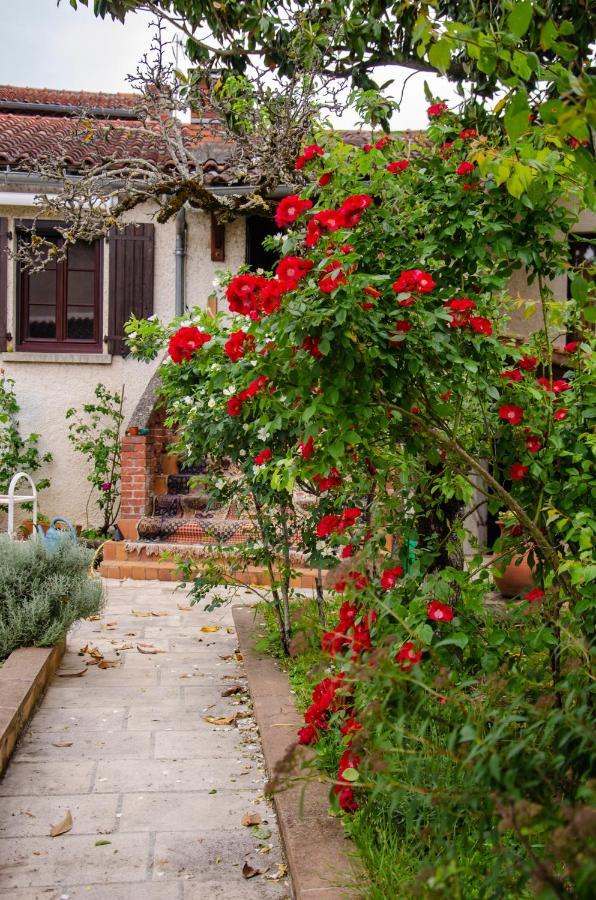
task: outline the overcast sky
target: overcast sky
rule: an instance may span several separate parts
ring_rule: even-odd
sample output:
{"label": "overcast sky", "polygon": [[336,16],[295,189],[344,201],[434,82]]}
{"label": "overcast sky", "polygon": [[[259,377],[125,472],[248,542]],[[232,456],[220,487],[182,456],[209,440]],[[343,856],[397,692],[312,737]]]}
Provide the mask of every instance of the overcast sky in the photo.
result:
{"label": "overcast sky", "polygon": [[[56,0],[0,0],[0,21],[2,25],[2,48],[0,52],[0,84],[75,90],[116,91],[130,90],[125,76],[133,71],[150,41],[150,19],[142,13],[127,16],[125,25],[95,18],[90,10],[83,7],[76,11],[64,0],[57,7]],[[420,74],[409,80],[401,112],[391,123],[394,128],[423,128],[427,125],[426,106],[423,90],[424,75]],[[442,79],[426,77],[434,93],[451,103],[456,96],[451,86]],[[392,89],[398,96],[404,78],[409,72],[394,67],[379,73],[379,78],[396,77],[396,84]],[[354,127],[357,118],[348,113],[340,122],[343,127]]]}

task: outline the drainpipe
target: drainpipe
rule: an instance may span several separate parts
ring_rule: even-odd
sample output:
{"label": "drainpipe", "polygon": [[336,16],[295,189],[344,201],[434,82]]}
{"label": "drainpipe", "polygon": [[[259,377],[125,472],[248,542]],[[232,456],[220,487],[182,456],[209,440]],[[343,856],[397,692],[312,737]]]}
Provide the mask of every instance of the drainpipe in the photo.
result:
{"label": "drainpipe", "polygon": [[175,254],[176,261],[175,282],[175,316],[180,316],[184,314],[186,306],[185,299],[185,267],[186,245],[186,222],[185,209],[183,206],[176,215],[176,223]]}

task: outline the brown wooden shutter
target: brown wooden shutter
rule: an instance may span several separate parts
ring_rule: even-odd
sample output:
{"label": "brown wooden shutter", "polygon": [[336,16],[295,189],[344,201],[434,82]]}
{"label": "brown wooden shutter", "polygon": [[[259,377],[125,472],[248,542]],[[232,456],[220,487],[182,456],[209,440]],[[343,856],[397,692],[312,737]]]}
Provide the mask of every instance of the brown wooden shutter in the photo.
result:
{"label": "brown wooden shutter", "polygon": [[6,351],[7,347],[7,324],[8,302],[8,258],[7,254],[8,242],[8,222],[7,218],[0,218],[0,352]]}
{"label": "brown wooden shutter", "polygon": [[112,231],[109,236],[109,318],[108,353],[124,356],[129,352],[125,344],[123,326],[132,313],[139,318],[145,318],[153,314],[154,246],[154,224],[129,224],[121,231]]}

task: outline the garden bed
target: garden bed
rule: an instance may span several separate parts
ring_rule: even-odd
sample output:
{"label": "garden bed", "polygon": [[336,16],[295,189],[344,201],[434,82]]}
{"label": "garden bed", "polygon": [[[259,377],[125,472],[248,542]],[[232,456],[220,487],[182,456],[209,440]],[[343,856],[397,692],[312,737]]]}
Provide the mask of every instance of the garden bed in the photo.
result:
{"label": "garden bed", "polygon": [[[288,785],[274,793],[274,802],[296,900],[323,900],[343,900],[353,894],[349,884],[356,877],[356,869],[340,821],[329,815],[328,783],[301,772],[300,762],[312,757],[312,752],[301,748],[300,754],[292,758],[292,752],[296,747],[296,734],[303,721],[293,701],[287,676],[272,657],[257,651],[254,646],[265,633],[263,618],[251,607],[236,606],[233,615],[269,775],[272,779],[281,772],[292,779]],[[291,757],[293,762],[288,772],[288,764]]]}
{"label": "garden bed", "polygon": [[4,773],[18,739],[26,726],[36,706],[41,699],[51,679],[60,665],[65,649],[65,640],[62,640],[52,648],[28,647],[13,651],[0,669],[0,776]]}

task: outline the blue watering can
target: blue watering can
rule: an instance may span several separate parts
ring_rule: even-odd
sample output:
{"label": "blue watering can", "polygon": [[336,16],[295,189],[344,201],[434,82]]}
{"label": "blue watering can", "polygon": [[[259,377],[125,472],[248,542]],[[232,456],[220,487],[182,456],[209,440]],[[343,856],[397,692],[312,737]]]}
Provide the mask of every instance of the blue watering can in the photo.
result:
{"label": "blue watering can", "polygon": [[43,544],[48,552],[52,552],[59,546],[61,542],[76,543],[77,539],[74,525],[67,519],[60,517],[54,517],[44,534],[42,526],[37,525],[37,537]]}

